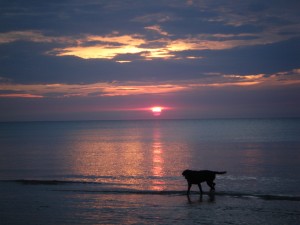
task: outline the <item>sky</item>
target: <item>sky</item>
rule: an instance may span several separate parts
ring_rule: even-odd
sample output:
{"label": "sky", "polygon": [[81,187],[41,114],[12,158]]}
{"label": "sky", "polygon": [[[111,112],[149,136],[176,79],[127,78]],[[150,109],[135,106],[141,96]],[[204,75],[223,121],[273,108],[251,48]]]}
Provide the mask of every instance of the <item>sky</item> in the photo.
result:
{"label": "sky", "polygon": [[[64,0],[42,1],[25,0],[0,0],[0,121],[91,120],[158,119],[254,118],[300,117],[300,0],[294,0],[170,0]],[[151,108],[157,106],[163,107],[160,113],[152,112]]]}

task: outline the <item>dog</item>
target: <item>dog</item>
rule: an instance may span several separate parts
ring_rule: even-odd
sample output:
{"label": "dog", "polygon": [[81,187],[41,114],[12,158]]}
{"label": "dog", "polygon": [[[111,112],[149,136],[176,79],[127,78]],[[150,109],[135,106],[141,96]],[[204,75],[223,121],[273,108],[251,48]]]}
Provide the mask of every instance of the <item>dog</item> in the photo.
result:
{"label": "dog", "polygon": [[227,171],[219,172],[207,170],[194,171],[192,170],[184,170],[182,173],[182,174],[185,178],[187,180],[188,186],[187,195],[189,195],[192,184],[198,184],[198,185],[200,192],[201,196],[203,192],[202,189],[201,184],[202,182],[206,182],[209,187],[211,188],[210,191],[214,191],[215,189],[215,183],[213,182],[216,176],[216,174],[225,174],[226,172]]}

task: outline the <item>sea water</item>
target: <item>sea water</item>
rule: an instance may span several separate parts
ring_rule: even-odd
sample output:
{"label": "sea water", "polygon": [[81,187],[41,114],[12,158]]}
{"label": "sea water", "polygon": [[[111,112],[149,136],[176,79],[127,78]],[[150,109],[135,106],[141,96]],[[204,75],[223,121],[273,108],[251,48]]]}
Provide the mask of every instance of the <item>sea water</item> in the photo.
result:
{"label": "sea water", "polygon": [[[158,120],[136,121],[92,121],[60,122],[18,122],[0,123],[0,224],[191,224],[195,223],[206,224],[299,224],[300,217],[300,119],[212,119],[210,120]],[[193,186],[190,197],[186,196],[187,184],[181,173],[186,169],[201,170],[228,171],[223,175],[217,175],[215,192],[211,193],[208,186],[203,182],[204,195],[200,195],[197,185]]]}

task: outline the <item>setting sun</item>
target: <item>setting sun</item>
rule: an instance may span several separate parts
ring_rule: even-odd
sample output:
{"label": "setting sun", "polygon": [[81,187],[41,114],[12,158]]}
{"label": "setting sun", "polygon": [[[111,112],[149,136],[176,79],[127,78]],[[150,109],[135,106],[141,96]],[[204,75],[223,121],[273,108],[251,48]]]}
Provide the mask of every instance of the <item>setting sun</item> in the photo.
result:
{"label": "setting sun", "polygon": [[162,107],[153,107],[151,108],[152,112],[161,112],[162,111]]}
{"label": "setting sun", "polygon": [[151,110],[153,114],[153,115],[158,116],[160,115],[163,109],[163,108],[159,106],[154,106],[156,107],[152,107]]}

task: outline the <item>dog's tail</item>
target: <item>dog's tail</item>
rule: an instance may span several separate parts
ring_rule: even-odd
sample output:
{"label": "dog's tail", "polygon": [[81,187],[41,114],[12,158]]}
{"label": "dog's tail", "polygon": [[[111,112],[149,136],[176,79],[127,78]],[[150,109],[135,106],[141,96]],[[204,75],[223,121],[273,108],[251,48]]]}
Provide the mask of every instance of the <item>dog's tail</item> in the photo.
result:
{"label": "dog's tail", "polygon": [[226,171],[218,172],[219,171],[214,171],[215,174],[226,174]]}

